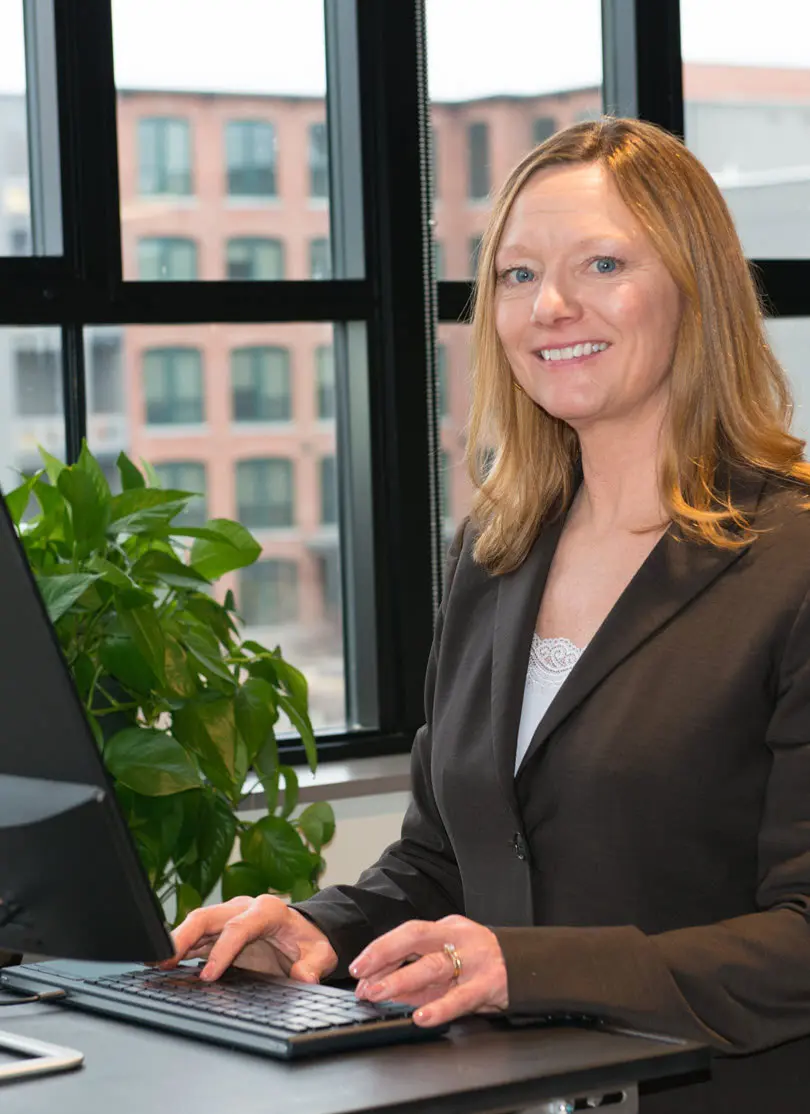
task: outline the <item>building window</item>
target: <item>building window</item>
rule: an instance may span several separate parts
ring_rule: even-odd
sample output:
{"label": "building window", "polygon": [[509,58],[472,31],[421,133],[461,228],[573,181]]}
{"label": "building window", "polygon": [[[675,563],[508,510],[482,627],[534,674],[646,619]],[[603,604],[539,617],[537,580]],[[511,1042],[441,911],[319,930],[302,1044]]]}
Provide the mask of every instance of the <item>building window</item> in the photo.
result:
{"label": "building window", "polygon": [[310,278],[318,280],[329,280],[332,276],[330,243],[328,238],[317,238],[310,241]]}
{"label": "building window", "polygon": [[232,280],[251,281],[280,280],[284,278],[285,266],[284,243],[278,239],[255,237],[230,238],[227,243],[227,279]]}
{"label": "building window", "polygon": [[448,416],[449,411],[448,406],[447,358],[446,344],[438,344],[436,349],[437,365],[437,402],[438,416],[440,419]]}
{"label": "building window", "polygon": [[276,150],[275,127],[267,121],[240,120],[228,122],[226,126],[226,146],[228,194],[232,196],[265,197],[277,197]]}
{"label": "building window", "polygon": [[96,414],[111,414],[123,412],[121,346],[121,337],[96,336],[91,339],[89,347],[90,361],[91,404],[92,412]]}
{"label": "building window", "polygon": [[191,149],[190,128],[187,120],[175,118],[144,118],[139,121],[138,129],[139,143],[139,172],[140,194],[145,195],[159,195],[163,194],[192,195]]}
{"label": "building window", "polygon": [[321,523],[325,525],[332,525],[338,522],[338,494],[336,464],[336,458],[332,455],[321,459],[320,465],[321,517]]}
{"label": "building window", "polygon": [[197,279],[197,244],[191,239],[175,237],[149,237],[138,240],[138,276],[141,281],[188,281]]}
{"label": "building window", "polygon": [[146,420],[148,424],[200,424],[204,419],[202,360],[198,349],[177,347],[147,350],[144,354],[144,376],[146,407]]}
{"label": "building window", "polygon": [[232,410],[234,421],[271,422],[289,421],[292,415],[289,352],[284,347],[241,347],[231,352]]}
{"label": "building window", "polygon": [[537,145],[543,142],[551,136],[557,130],[555,117],[547,116],[542,116],[534,119],[533,124],[533,144]]}
{"label": "building window", "polygon": [[331,345],[323,345],[316,348],[315,357],[316,403],[317,417],[321,419],[333,419],[336,413],[335,396],[335,383],[333,349]]}
{"label": "building window", "polygon": [[431,144],[430,151],[431,175],[431,183],[432,195],[435,200],[439,195],[439,173],[438,150],[438,134],[435,127],[431,127],[430,132],[430,140]]}
{"label": "building window", "polygon": [[486,199],[490,191],[489,138],[489,131],[488,124],[483,122],[470,123],[467,128],[468,148],[468,197],[472,200],[479,200]]}
{"label": "building window", "polygon": [[239,571],[240,608],[242,617],[246,626],[270,626],[281,623],[295,621],[298,617],[298,566],[293,560],[263,559]]}
{"label": "building window", "polygon": [[468,247],[471,264],[471,271],[473,275],[477,275],[481,247],[482,243],[482,236],[479,235],[470,237],[468,243]]}
{"label": "building window", "polygon": [[154,467],[162,487],[168,490],[176,490],[194,493],[200,497],[190,501],[186,511],[172,521],[188,526],[202,527],[207,520],[206,479],[205,463],[200,462],[178,461],[156,463]]}
{"label": "building window", "polygon": [[444,246],[441,242],[434,240],[433,245],[434,276],[436,281],[440,281],[444,279],[445,275],[445,261]]}
{"label": "building window", "polygon": [[443,519],[447,519],[451,517],[451,494],[450,490],[451,482],[450,470],[451,466],[451,460],[449,452],[445,450],[441,450],[440,455],[440,475],[439,479],[441,515]]}
{"label": "building window", "polygon": [[62,411],[61,366],[59,350],[44,348],[20,348],[15,351],[17,415],[29,417],[59,415]]}
{"label": "building window", "polygon": [[237,463],[236,475],[238,520],[249,529],[292,527],[294,523],[294,485],[292,461],[284,458],[269,458],[243,461]]}
{"label": "building window", "polygon": [[326,124],[320,122],[309,126],[309,152],[310,194],[311,198],[327,198],[329,194],[328,142]]}

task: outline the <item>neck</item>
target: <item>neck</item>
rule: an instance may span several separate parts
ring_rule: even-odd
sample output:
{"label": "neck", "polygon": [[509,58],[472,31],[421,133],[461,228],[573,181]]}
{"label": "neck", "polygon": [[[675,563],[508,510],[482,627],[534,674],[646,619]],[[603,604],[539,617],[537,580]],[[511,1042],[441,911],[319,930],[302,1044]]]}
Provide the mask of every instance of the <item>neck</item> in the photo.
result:
{"label": "neck", "polygon": [[641,423],[618,430],[596,426],[579,432],[583,474],[583,481],[574,508],[578,522],[596,535],[618,531],[663,530],[669,521],[660,498],[658,456],[661,419],[652,422]]}

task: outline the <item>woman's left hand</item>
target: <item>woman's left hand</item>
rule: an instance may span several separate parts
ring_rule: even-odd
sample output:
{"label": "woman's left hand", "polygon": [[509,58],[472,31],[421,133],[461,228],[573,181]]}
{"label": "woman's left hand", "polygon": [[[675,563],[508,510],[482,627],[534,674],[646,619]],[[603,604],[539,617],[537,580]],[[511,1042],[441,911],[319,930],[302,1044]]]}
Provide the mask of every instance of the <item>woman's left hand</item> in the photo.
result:
{"label": "woman's left hand", "polygon": [[[452,915],[435,922],[409,921],[374,940],[350,965],[350,973],[358,979],[357,996],[371,1001],[392,1000],[419,1007],[414,1014],[414,1022],[424,1026],[440,1025],[467,1013],[503,1011],[508,1007],[508,989],[505,962],[496,935],[488,928],[459,915]],[[454,965],[451,949],[445,950],[445,944],[452,945],[458,960]],[[459,958],[462,963],[455,978]]]}

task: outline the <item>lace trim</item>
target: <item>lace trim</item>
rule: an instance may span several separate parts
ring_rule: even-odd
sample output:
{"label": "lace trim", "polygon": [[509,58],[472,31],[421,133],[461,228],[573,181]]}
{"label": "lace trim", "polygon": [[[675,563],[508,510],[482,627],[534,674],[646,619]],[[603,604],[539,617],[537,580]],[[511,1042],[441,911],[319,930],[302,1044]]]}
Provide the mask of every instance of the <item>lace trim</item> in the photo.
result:
{"label": "lace trim", "polygon": [[565,638],[541,639],[534,633],[530,654],[527,679],[530,684],[551,684],[560,687],[584,651]]}

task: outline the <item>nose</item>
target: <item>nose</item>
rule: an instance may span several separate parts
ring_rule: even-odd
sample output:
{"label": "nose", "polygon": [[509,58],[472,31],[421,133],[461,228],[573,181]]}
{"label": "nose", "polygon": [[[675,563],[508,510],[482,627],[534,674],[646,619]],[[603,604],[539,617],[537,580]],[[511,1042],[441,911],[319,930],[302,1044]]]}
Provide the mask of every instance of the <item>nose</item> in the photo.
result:
{"label": "nose", "polygon": [[557,323],[561,320],[574,319],[580,314],[580,306],[574,289],[560,277],[556,278],[547,272],[540,283],[532,307],[531,321],[546,326]]}

